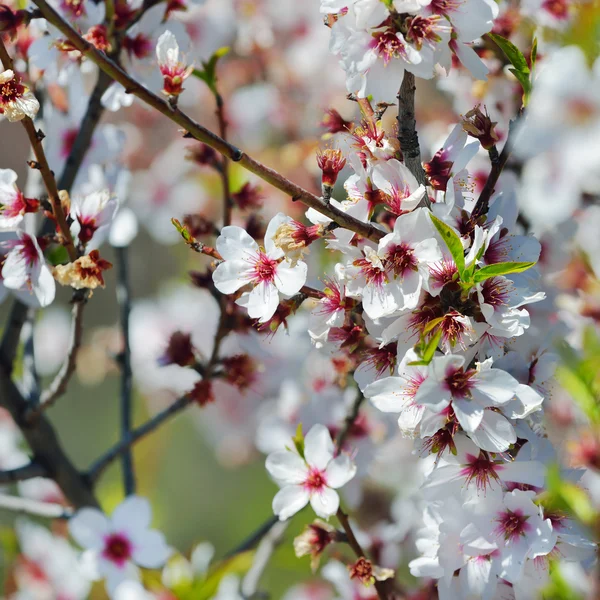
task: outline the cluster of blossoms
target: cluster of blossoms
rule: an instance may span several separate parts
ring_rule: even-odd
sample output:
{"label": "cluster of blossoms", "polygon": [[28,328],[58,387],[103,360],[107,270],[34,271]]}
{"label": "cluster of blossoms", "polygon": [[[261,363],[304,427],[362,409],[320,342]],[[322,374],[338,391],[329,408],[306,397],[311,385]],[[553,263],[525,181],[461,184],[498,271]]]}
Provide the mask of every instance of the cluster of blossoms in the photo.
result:
{"label": "cluster of blossoms", "polygon": [[[525,0],[520,4],[482,0],[321,0],[320,5],[289,0],[171,0],[163,2],[65,0],[51,3],[59,21],[9,6],[0,6],[0,28],[16,66],[4,64],[0,77],[0,115],[31,127],[48,160],[48,169],[35,158],[27,185],[17,185],[16,171],[0,168],[1,299],[10,291],[29,307],[48,307],[55,299],[57,283],[71,288],[76,305],[105,285],[104,274],[112,265],[100,255],[100,246],[128,247],[141,222],[155,242],[166,245],[182,240],[202,257],[190,285],[172,284],[161,297],[134,303],[129,334],[101,327],[78,354],[81,380],[98,382],[130,361],[137,388],[157,415],[141,428],[140,438],[184,406],[196,405],[197,425],[222,464],[235,467],[266,454],[266,472],[279,488],[271,505],[275,516],[245,576],[235,559],[212,564],[214,547],[199,543],[188,558],[177,553],[151,525],[150,502],[136,495],[126,477],[126,498],[109,517],[98,508],[67,509],[68,527],[51,532],[23,519],[15,526],[21,554],[13,569],[16,600],[85,599],[99,579],[114,600],[170,600],[181,597],[240,600],[254,596],[264,553],[273,551],[293,515],[304,510],[317,516],[292,543],[297,557],[307,556],[321,579],[289,588],[283,600],[389,599],[416,594],[444,599],[523,600],[538,598],[556,573],[584,595],[596,548],[582,524],[593,525],[593,510],[600,511],[600,414],[588,399],[583,416],[567,403],[553,376],[558,362],[555,340],[564,336],[577,352],[600,358],[595,331],[600,323],[597,146],[600,135],[599,69],[579,47],[554,45],[575,17],[569,0]],[[95,61],[56,25],[63,19],[96,50],[118,63],[163,112],[181,126],[183,110],[205,121],[216,103],[219,134],[259,153],[271,139],[286,140],[285,150],[264,159],[287,172],[308,164],[307,188],[321,187],[320,198],[264,168],[262,177],[313,207],[303,213],[238,171],[237,161],[260,175],[262,165],[226,143],[228,159],[198,141],[176,139],[133,99],[137,87],[101,79],[89,94]],[[81,340],[70,343],[41,318],[34,326],[35,361],[42,374],[72,373]],[[419,127],[422,157],[406,92],[412,94],[413,77],[430,80],[448,95],[456,111]],[[21,470],[30,464],[15,422],[0,414],[0,461],[4,470]],[[70,501],[50,478],[36,477],[17,485],[22,499],[62,509]],[[357,109],[349,121],[332,107],[323,119],[327,149],[304,143],[319,108],[346,93]],[[571,356],[560,381],[600,398],[597,374]],[[563,468],[559,426],[569,428],[571,469]],[[399,581],[404,565],[417,580],[408,593]],[[103,108],[118,114],[86,129]],[[557,491],[562,481],[576,500],[570,505]],[[99,473],[93,467],[79,479],[93,486]],[[596,423],[577,439],[584,416]],[[111,460],[130,443],[126,431]],[[398,130],[390,117],[398,95]],[[214,191],[223,190],[222,216]],[[152,270],[144,253],[143,279]],[[56,191],[43,178],[56,176]]]}

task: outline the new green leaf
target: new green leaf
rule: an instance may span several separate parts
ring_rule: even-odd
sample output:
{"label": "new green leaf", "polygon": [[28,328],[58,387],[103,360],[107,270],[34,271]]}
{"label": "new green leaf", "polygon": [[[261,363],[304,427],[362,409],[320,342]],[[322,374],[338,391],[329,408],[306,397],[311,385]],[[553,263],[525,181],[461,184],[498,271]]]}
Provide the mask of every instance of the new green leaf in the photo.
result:
{"label": "new green leaf", "polygon": [[[509,69],[521,84],[524,92],[524,103],[526,106],[531,90],[531,72],[523,53],[517,47],[504,37],[491,33],[487,33],[488,37],[501,49],[511,64],[513,68]],[[537,44],[534,51],[537,53]]]}
{"label": "new green leaf", "polygon": [[479,283],[485,280],[493,277],[506,275],[514,273],[520,273],[534,266],[536,262],[501,262],[483,267],[474,273],[474,282]]}
{"label": "new green leaf", "polygon": [[459,276],[463,275],[465,268],[464,252],[461,240],[457,233],[448,225],[433,215],[432,213],[430,216],[434,226],[446,244],[453,258],[458,270]]}

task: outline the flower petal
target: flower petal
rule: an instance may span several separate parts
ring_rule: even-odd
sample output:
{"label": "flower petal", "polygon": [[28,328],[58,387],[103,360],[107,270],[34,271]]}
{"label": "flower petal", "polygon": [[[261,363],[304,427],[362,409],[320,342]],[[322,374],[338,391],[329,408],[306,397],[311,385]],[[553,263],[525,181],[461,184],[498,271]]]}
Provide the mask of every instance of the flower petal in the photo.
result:
{"label": "flower petal", "polygon": [[306,480],[308,469],[303,459],[298,455],[291,451],[283,450],[274,452],[267,457],[266,464],[266,468],[270,475],[277,481],[284,485],[295,484],[301,484]]}
{"label": "flower petal", "polygon": [[221,231],[221,233],[216,242],[217,250],[226,261],[229,260],[241,259],[248,254],[255,255],[258,250],[258,244],[243,228],[235,226],[225,226]]}
{"label": "flower petal", "polygon": [[156,530],[148,530],[137,533],[133,540],[134,546],[132,554],[133,561],[137,564],[142,567],[153,569],[162,567],[172,553],[172,549],[168,546],[162,533]]}
{"label": "flower petal", "polygon": [[336,489],[341,487],[353,478],[356,472],[356,467],[348,455],[341,453],[329,463],[325,471],[325,477],[328,487],[334,488]]}
{"label": "flower petal", "polygon": [[305,443],[304,454],[307,464],[311,467],[316,467],[317,469],[324,470],[333,457],[335,448],[329,431],[323,424],[315,424],[305,437]]}
{"label": "flower petal", "polygon": [[273,500],[272,507],[275,514],[279,516],[280,520],[286,520],[306,506],[309,500],[309,492],[303,486],[297,485],[291,485],[283,488],[276,494]]}
{"label": "flower petal", "polygon": [[307,263],[300,261],[293,267],[289,261],[285,260],[277,266],[277,268],[274,281],[275,285],[280,292],[288,296],[292,296],[298,292],[306,282],[307,274]]}
{"label": "flower petal", "polygon": [[148,529],[151,523],[152,512],[150,503],[147,499],[142,497],[133,495],[126,498],[113,512],[111,516],[111,520],[115,530],[129,533],[133,536],[138,532],[142,532]]}
{"label": "flower petal", "polygon": [[99,550],[103,548],[104,544],[104,537],[110,530],[110,522],[106,516],[99,510],[92,508],[83,508],[76,513],[69,521],[68,525],[70,534],[77,544],[83,548]]}
{"label": "flower petal", "polygon": [[339,495],[333,490],[325,486],[321,491],[312,495],[310,499],[310,504],[317,515],[322,518],[328,518],[331,516],[335,515],[339,507]]}

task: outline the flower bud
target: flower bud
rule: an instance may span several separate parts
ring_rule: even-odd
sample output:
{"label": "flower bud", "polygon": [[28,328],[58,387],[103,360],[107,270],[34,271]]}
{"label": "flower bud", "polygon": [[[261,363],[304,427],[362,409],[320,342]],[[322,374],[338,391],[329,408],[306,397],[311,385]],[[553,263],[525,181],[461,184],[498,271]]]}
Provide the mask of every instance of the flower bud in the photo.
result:
{"label": "flower bud", "polygon": [[320,123],[320,126],[326,129],[327,133],[331,135],[342,132],[346,133],[353,127],[353,123],[344,119],[336,109],[328,109],[324,115]]}
{"label": "flower bud", "polygon": [[348,566],[351,579],[356,579],[366,586],[369,586],[375,583],[375,581],[383,581],[394,576],[394,571],[391,569],[385,569],[377,566],[373,567],[372,563],[364,557],[360,557],[354,564]]}
{"label": "flower bud", "polygon": [[107,52],[111,50],[111,45],[108,36],[107,28],[104,25],[100,24],[91,27],[83,37],[87,41],[91,44],[98,50],[102,52]]}
{"label": "flower bud", "polygon": [[168,29],[159,38],[156,49],[156,54],[160,70],[163,77],[163,93],[168,96],[172,96],[176,97],[182,93],[184,80],[193,72],[193,66],[187,66],[184,61],[179,61],[179,47],[174,35]]}
{"label": "flower bud", "polygon": [[344,168],[346,161],[342,154],[341,150],[328,148],[317,152],[317,162],[322,172],[322,184],[323,194],[325,198],[330,198],[333,187],[336,183],[339,172]]}
{"label": "flower bud", "polygon": [[492,122],[486,110],[485,115],[477,106],[464,115],[461,120],[463,129],[471,136],[479,140],[483,148],[488,150],[496,144],[499,138],[495,131],[496,122]]}
{"label": "flower bud", "polygon": [[197,237],[212,234],[215,230],[213,223],[201,214],[188,214],[184,216],[183,223],[192,237],[196,238]]}
{"label": "flower bud", "polygon": [[264,197],[259,186],[251,184],[250,182],[246,182],[238,192],[232,194],[232,200],[237,207],[242,210],[255,210],[261,208]]}
{"label": "flower bud", "polygon": [[240,354],[224,358],[221,362],[224,369],[224,376],[226,381],[237,388],[241,391],[245,390],[256,380],[257,368],[255,361],[246,354]]}
{"label": "flower bud", "polygon": [[165,366],[175,364],[184,367],[195,364],[196,358],[193,345],[191,341],[191,334],[187,334],[180,331],[176,331],[171,335],[166,349],[158,361],[161,366]]}
{"label": "flower bud", "polygon": [[219,163],[219,155],[213,148],[203,143],[196,143],[187,150],[186,159],[197,163],[202,166],[207,166],[216,167]]}
{"label": "flower bud", "polygon": [[215,397],[213,391],[211,380],[201,380],[196,383],[193,389],[189,392],[188,396],[197,404],[202,407],[215,401]]}

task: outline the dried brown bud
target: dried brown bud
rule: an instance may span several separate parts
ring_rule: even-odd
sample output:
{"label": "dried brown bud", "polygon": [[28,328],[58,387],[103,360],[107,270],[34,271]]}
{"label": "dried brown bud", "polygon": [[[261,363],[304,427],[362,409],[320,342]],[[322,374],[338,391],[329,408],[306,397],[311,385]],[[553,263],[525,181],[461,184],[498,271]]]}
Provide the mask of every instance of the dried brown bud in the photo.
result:
{"label": "dried brown bud", "polygon": [[246,354],[240,354],[224,358],[221,362],[224,369],[224,377],[230,384],[242,391],[248,388],[255,381],[257,373],[257,366],[254,360]]}
{"label": "dried brown bud", "polygon": [[88,255],[83,256],[71,263],[54,267],[53,272],[54,277],[61,285],[70,286],[76,289],[88,289],[92,290],[98,287],[104,288],[105,284],[102,272],[112,268],[112,264],[100,257],[98,250],[94,250]]}
{"label": "dried brown bud", "polygon": [[242,210],[253,210],[261,208],[264,197],[259,186],[251,184],[250,182],[246,182],[238,192],[232,194],[232,200],[237,207]]}
{"label": "dried brown bud", "polygon": [[175,364],[183,367],[195,364],[196,358],[193,345],[191,341],[191,334],[187,334],[180,331],[176,331],[171,336],[165,351],[158,361],[161,366],[166,366],[171,364]]}
{"label": "dried brown bud", "polygon": [[498,142],[499,138],[495,131],[496,122],[492,122],[486,110],[485,114],[476,106],[462,117],[461,121],[463,129],[471,136],[479,140],[483,148],[487,150],[491,148]]}
{"label": "dried brown bud", "polygon": [[213,391],[211,380],[201,380],[195,384],[194,388],[189,392],[188,396],[197,404],[202,407],[215,401],[215,397]]}
{"label": "dried brown bud", "polygon": [[216,167],[219,163],[219,155],[213,148],[203,143],[196,143],[187,150],[186,159],[195,162],[200,165],[205,166],[209,166]]}
{"label": "dried brown bud", "polygon": [[191,235],[191,236],[195,238],[200,236],[212,234],[215,230],[213,223],[201,214],[189,214],[184,216],[183,223]]}
{"label": "dried brown bud", "polygon": [[356,579],[363,583],[365,586],[369,586],[375,583],[375,581],[383,581],[394,576],[394,571],[391,569],[385,569],[377,566],[373,567],[372,563],[364,557],[360,557],[354,564],[348,566],[351,579]]}

